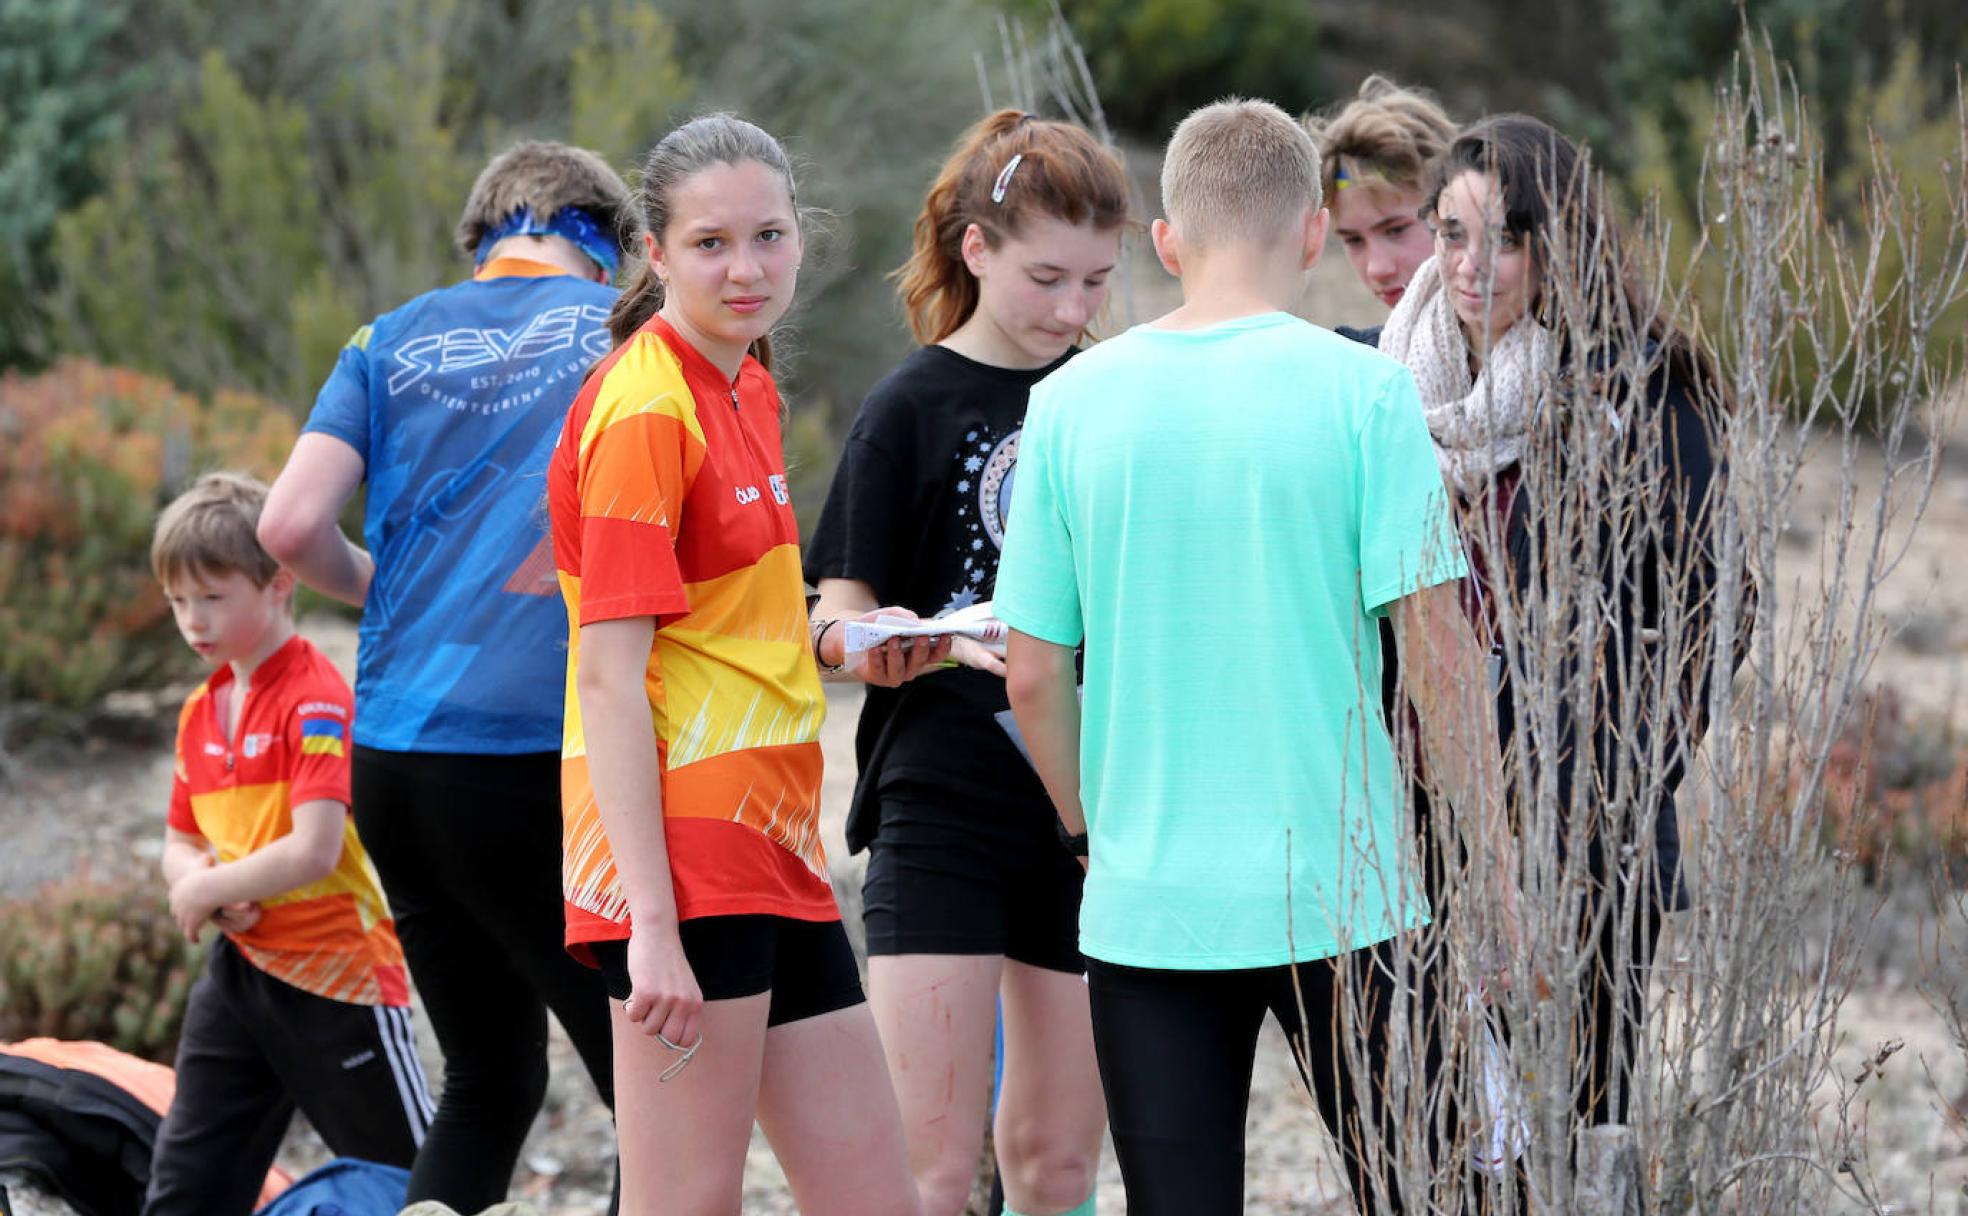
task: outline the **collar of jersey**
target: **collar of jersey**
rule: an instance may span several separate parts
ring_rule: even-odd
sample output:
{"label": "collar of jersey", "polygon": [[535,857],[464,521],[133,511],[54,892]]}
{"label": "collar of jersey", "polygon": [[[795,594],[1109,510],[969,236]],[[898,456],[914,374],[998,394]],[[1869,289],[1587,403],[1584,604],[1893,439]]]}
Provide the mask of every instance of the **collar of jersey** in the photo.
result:
{"label": "collar of jersey", "polygon": [[[293,661],[305,644],[301,635],[296,633],[265,659],[253,673],[254,687],[263,687]],[[229,661],[216,668],[206,682],[208,692],[233,681],[237,677]]]}
{"label": "collar of jersey", "polygon": [[547,277],[572,274],[564,268],[553,264],[515,256],[502,256],[491,260],[477,270],[473,277],[475,281],[506,277]]}
{"label": "collar of jersey", "polygon": [[720,369],[698,350],[665,319],[659,314],[654,314],[644,326],[645,330],[655,335],[676,352],[688,371],[722,392],[734,387],[749,397],[750,393],[744,393],[746,374],[754,362],[754,357],[748,353],[741,365],[736,380],[728,379]]}

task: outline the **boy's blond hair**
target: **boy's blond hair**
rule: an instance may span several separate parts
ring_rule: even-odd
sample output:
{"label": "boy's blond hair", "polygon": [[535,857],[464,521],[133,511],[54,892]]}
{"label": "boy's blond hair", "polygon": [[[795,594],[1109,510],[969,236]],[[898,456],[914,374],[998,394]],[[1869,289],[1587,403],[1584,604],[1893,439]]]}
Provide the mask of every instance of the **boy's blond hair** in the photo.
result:
{"label": "boy's blond hair", "polygon": [[1193,111],[1177,128],[1167,148],[1160,182],[1166,216],[1189,246],[1205,248],[1231,242],[1271,243],[1285,238],[1307,209],[1322,206],[1319,154],[1307,132],[1278,106],[1265,101],[1230,98]]}
{"label": "boy's blond hair", "polygon": [[262,588],[270,584],[280,567],[259,543],[256,532],[269,487],[248,474],[229,471],[207,472],[163,510],[156,523],[151,548],[151,562],[154,574],[166,587],[177,581],[240,573]]}

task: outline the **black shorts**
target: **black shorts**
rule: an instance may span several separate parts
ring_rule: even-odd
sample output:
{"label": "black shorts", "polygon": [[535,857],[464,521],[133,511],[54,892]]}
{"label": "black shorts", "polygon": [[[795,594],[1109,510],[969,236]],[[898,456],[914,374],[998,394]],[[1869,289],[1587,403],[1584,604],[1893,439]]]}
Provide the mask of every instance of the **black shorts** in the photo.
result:
{"label": "black shorts", "polygon": [[917,954],[998,955],[1043,969],[1081,975],[1086,969],[1078,948],[1079,914],[1085,875],[1078,862],[1063,849],[1049,820],[1008,825],[998,818],[986,829],[950,810],[947,803],[885,794],[862,890],[868,954],[885,956]]}
{"label": "black shorts", "polygon": [[[786,1024],[860,1004],[865,1000],[851,946],[840,921],[811,922],[766,914],[697,917],[680,923],[679,934],[685,957],[706,1001],[735,999],[771,992],[767,1026]],[[594,941],[590,946],[611,999],[627,1000],[632,990],[626,964],[627,940]]]}

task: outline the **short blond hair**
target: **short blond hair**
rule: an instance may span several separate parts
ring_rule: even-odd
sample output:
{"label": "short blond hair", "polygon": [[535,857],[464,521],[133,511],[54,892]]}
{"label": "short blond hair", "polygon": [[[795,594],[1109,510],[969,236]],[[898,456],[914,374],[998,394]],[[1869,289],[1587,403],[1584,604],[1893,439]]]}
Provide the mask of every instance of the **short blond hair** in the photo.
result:
{"label": "short blond hair", "polygon": [[258,522],[269,488],[251,475],[222,470],[203,475],[161,512],[154,530],[150,556],[154,575],[166,586],[183,579],[242,574],[264,589],[281,567],[256,538]]}
{"label": "short blond hair", "polygon": [[1168,219],[1188,243],[1199,248],[1239,241],[1270,243],[1283,238],[1308,207],[1316,210],[1323,202],[1318,149],[1302,126],[1277,106],[1266,101],[1230,98],[1193,111],[1176,129],[1166,150],[1161,179],[1163,206]]}

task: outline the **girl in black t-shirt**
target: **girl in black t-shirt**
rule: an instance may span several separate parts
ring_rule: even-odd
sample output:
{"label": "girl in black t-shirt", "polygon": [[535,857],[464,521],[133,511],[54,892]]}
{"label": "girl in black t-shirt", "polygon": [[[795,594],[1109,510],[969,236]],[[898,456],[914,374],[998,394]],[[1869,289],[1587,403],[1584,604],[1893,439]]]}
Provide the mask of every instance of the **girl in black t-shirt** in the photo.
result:
{"label": "girl in black t-shirt", "polygon": [[[851,849],[872,849],[864,890],[871,999],[898,1092],[925,1216],[962,1212],[975,1174],[990,1094],[994,1012],[1002,996],[1006,1060],[994,1134],[1009,1213],[1089,1213],[1105,1117],[1076,936],[1083,868],[1057,841],[1054,811],[1036,775],[992,716],[1008,707],[1001,659],[959,638],[951,653],[960,666],[895,689],[870,688],[857,733],[858,782],[847,832]],[[923,345],[872,390],[855,420],[806,559],[806,576],[822,593],[816,620],[854,616],[887,602],[937,617],[992,598],[1029,388],[1065,360],[1104,301],[1127,219],[1127,180],[1117,159],[1081,128],[1005,109],[966,131],[930,189],[915,227],[914,253],[896,276],[913,332]]]}

